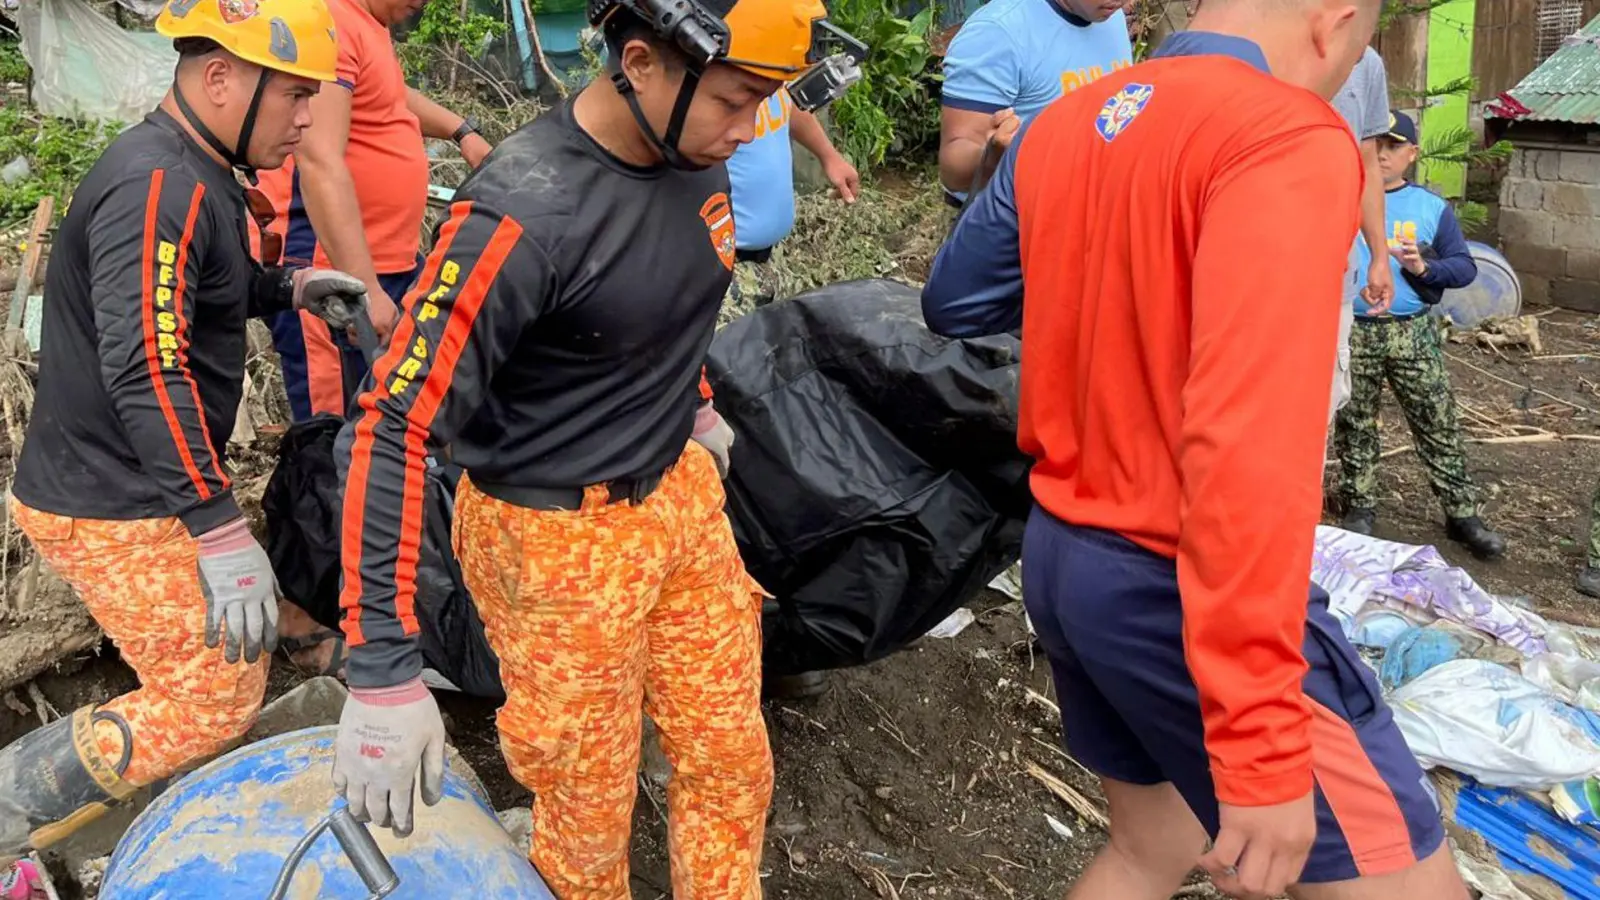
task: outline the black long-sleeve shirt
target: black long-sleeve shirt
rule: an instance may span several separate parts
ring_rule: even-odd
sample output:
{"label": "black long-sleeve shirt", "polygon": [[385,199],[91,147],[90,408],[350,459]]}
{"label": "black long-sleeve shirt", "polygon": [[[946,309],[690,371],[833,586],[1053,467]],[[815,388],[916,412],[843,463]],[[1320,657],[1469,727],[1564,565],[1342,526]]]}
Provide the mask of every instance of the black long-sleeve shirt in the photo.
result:
{"label": "black long-sleeve shirt", "polygon": [[39,377],[35,401],[12,492],[29,507],[71,517],[118,520],[179,516],[191,534],[200,534],[240,516],[223,457],[242,392],[247,318],[289,308],[291,294],[286,270],[260,268],[250,254],[244,193],[231,171],[205,154],[174,119],[159,110],[115,139],[78,187],[54,243],[46,276]]}
{"label": "black long-sleeve shirt", "polygon": [[506,139],[459,189],[419,280],[403,304],[407,311],[359,401],[346,488],[343,535],[345,632],[352,652],[346,674],[354,687],[400,684],[421,671],[413,609],[422,523],[425,447],[445,446],[479,486],[574,488],[630,477],[660,474],[680,456],[691,434],[702,366],[734,262],[735,244],[727,175],[722,165],[698,172],[629,166],[607,153],[576,125],[568,103]]}

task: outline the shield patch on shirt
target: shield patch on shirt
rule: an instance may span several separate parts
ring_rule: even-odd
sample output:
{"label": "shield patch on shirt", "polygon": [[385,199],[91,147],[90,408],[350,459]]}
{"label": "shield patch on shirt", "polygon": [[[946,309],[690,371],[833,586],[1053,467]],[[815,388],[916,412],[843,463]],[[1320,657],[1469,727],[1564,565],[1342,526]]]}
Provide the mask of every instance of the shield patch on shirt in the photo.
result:
{"label": "shield patch on shirt", "polygon": [[1153,95],[1154,85],[1130,83],[1106,101],[1096,119],[1096,129],[1103,139],[1109,143],[1121,134],[1144,109]]}
{"label": "shield patch on shirt", "polygon": [[724,192],[718,192],[710,197],[701,208],[700,214],[707,227],[712,245],[725,267],[731,271],[735,266],[736,252],[735,227],[728,195]]}

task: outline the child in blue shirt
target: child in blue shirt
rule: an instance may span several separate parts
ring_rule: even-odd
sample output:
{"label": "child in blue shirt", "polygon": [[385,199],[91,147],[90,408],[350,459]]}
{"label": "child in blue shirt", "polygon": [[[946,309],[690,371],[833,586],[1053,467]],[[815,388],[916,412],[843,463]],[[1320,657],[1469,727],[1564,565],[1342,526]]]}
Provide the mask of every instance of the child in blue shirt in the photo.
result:
{"label": "child in blue shirt", "polygon": [[[1394,276],[1396,297],[1386,313],[1377,315],[1358,297],[1351,341],[1351,399],[1336,417],[1334,439],[1341,466],[1339,493],[1346,509],[1342,528],[1371,535],[1376,520],[1377,466],[1380,449],[1378,423],[1382,390],[1386,381],[1392,387],[1415,441],[1416,450],[1447,518],[1447,535],[1481,559],[1493,559],[1503,554],[1506,542],[1478,517],[1479,496],[1466,468],[1457,410],[1446,368],[1437,317],[1428,314],[1446,289],[1465,287],[1477,277],[1477,268],[1449,202],[1406,178],[1418,155],[1416,126],[1406,114],[1392,112],[1389,132],[1379,138],[1379,162],[1385,181],[1386,232],[1391,235],[1386,248]],[[1360,273],[1368,271],[1373,251],[1362,241]]]}

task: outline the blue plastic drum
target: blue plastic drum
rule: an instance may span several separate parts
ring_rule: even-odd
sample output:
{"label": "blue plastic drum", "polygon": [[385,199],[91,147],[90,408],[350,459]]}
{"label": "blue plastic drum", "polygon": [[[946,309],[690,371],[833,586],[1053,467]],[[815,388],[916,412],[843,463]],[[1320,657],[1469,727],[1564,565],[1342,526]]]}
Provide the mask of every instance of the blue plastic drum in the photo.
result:
{"label": "blue plastic drum", "polygon": [[[289,733],[243,747],[197,770],[160,795],[131,825],[110,860],[100,895],[103,900],[263,900],[270,896],[286,858],[297,843],[342,801],[332,792],[331,773],[336,727],[322,727]],[[390,897],[396,900],[439,900],[444,897],[487,900],[556,900],[499,822],[477,780],[451,769],[446,773],[443,798],[437,806],[417,808],[414,834],[401,840],[388,829],[369,829],[401,881]],[[365,900],[370,894],[333,834],[325,832],[309,847],[285,896],[291,900]]]}
{"label": "blue plastic drum", "polygon": [[1468,245],[1478,267],[1478,275],[1475,281],[1465,288],[1446,290],[1434,313],[1448,317],[1458,327],[1471,328],[1488,318],[1520,315],[1523,295],[1520,281],[1506,258],[1493,248],[1478,242],[1469,241]]}

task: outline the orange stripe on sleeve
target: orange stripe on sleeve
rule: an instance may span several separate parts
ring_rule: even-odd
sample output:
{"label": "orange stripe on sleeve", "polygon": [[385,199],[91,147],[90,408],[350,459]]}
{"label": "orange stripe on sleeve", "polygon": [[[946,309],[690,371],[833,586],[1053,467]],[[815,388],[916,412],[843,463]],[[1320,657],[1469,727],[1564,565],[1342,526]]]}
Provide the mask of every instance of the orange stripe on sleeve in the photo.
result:
{"label": "orange stripe on sleeve", "polygon": [[1403,870],[1417,862],[1405,817],[1393,792],[1373,763],[1351,725],[1334,711],[1308,697],[1312,708],[1311,738],[1314,775],[1343,833],[1359,873],[1363,877],[1384,875]]}
{"label": "orange stripe on sleeve", "polygon": [[215,445],[212,441],[203,405],[197,385],[189,371],[187,351],[190,345],[188,337],[188,323],[183,312],[183,302],[186,289],[186,264],[205,189],[205,185],[197,181],[186,218],[183,233],[179,243],[176,264],[176,285],[174,289],[174,311],[178,321],[179,358],[181,376],[188,385],[199,420],[202,437],[209,453],[212,470],[222,488],[226,489],[231,486],[231,481],[218,463]]}
{"label": "orange stripe on sleeve", "polygon": [[706,376],[706,369],[703,365],[699,383],[699,389],[700,395],[703,400],[709,400],[713,399],[713,393]]}
{"label": "orange stripe on sleeve", "polygon": [[389,398],[388,387],[393,372],[403,359],[415,336],[415,320],[403,312],[412,308],[414,298],[432,286],[462,224],[471,209],[465,203],[451,207],[450,217],[440,229],[439,236],[422,272],[401,306],[403,314],[386,350],[374,365],[373,388],[359,399],[361,415],[355,430],[341,523],[344,583],[339,606],[346,612],[341,623],[348,645],[354,647],[366,642],[361,627],[361,599],[364,589],[361,567],[363,553],[367,486],[371,473],[373,434],[382,416],[377,407],[380,402]]}
{"label": "orange stripe on sleeve", "polygon": [[[424,429],[419,424],[431,423],[451,384],[455,368],[490,289],[522,233],[521,226],[503,219],[474,263],[469,276],[455,299],[432,365],[409,417],[405,439],[407,460],[422,459],[425,453]],[[401,539],[398,553],[396,579],[396,613],[406,634],[416,634],[419,628],[415,615],[416,572],[419,560],[423,518],[424,483],[419,470],[414,478],[408,471],[405,487]]]}
{"label": "orange stripe on sleeve", "polygon": [[158,216],[165,170],[157,169],[152,172],[145,217],[141,307],[145,341],[145,355],[152,386],[184,467],[202,500],[210,499],[212,493],[196,465],[172,403],[162,371],[155,308],[156,297],[155,268],[158,262],[157,246]]}

